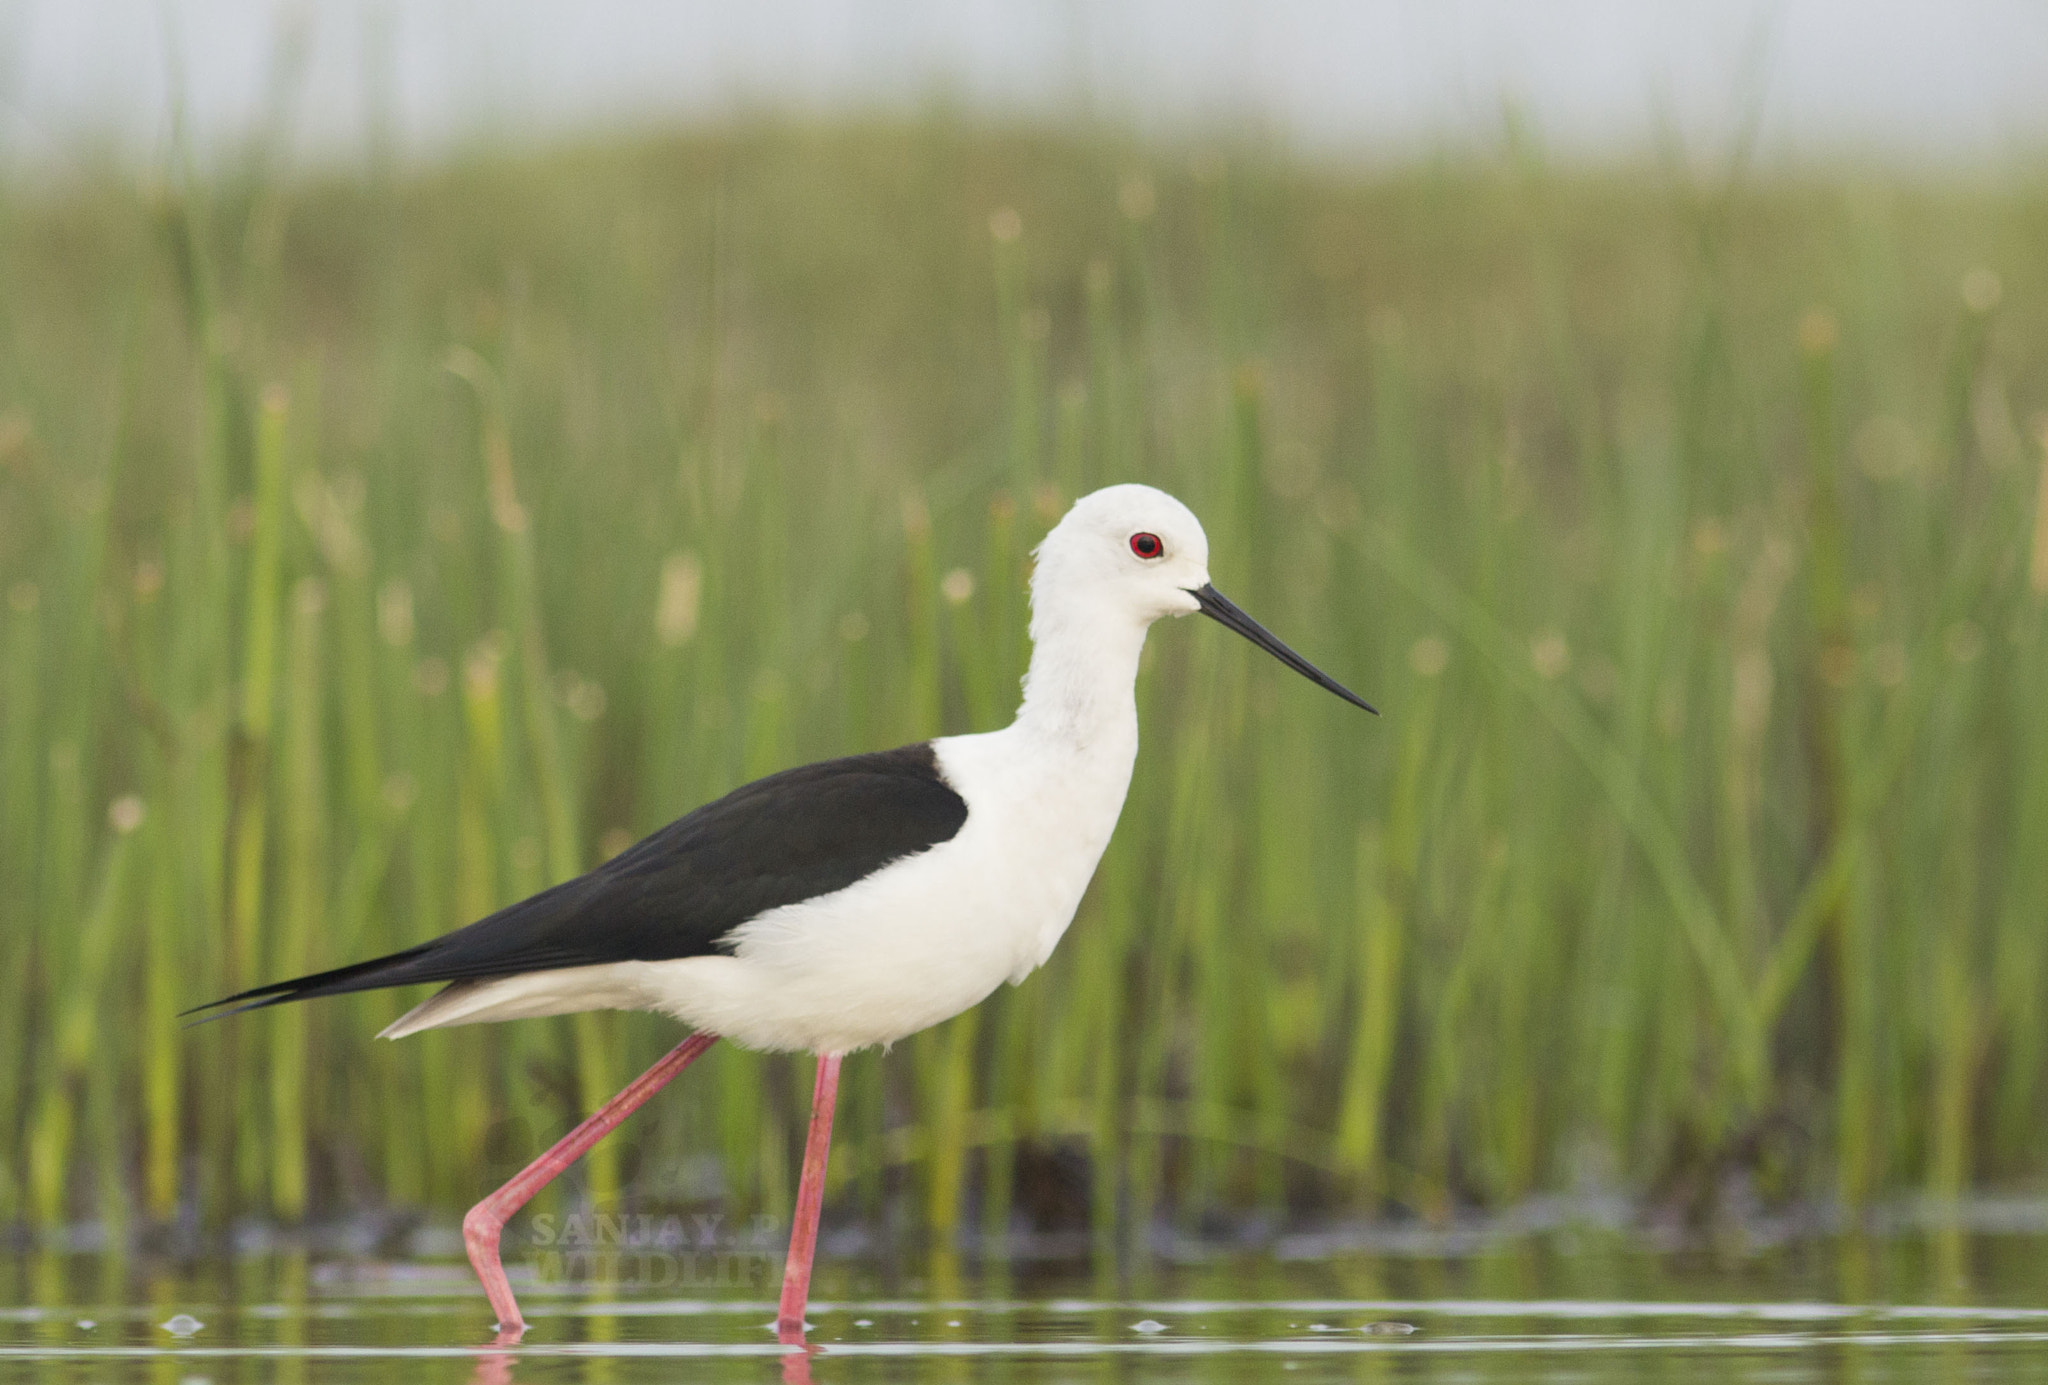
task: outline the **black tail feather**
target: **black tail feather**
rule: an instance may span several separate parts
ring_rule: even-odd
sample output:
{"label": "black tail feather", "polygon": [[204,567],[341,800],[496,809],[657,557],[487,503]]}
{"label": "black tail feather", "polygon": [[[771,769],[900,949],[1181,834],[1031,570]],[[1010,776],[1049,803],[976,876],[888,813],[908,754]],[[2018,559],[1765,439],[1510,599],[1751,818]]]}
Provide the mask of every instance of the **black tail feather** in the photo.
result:
{"label": "black tail feather", "polygon": [[255,987],[181,1012],[179,1018],[201,1014],[188,1027],[283,1003],[433,980],[418,976],[411,966],[434,946],[429,943],[383,957],[297,978]]}

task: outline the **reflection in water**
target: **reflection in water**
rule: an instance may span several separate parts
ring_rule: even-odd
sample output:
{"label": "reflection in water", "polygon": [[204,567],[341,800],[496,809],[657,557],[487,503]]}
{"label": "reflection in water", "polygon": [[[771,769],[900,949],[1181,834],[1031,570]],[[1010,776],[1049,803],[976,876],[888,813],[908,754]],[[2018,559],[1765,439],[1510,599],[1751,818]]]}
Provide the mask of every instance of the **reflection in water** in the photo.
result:
{"label": "reflection in water", "polygon": [[476,1369],[472,1377],[474,1385],[510,1385],[513,1380],[514,1349],[523,1336],[523,1328],[509,1332],[499,1332],[491,1348],[478,1352]]}
{"label": "reflection in water", "polygon": [[[1099,1374],[1138,1384],[1287,1372],[1289,1381],[1632,1382],[1650,1376],[1676,1383],[2048,1380],[2048,1236],[1813,1242],[1756,1255],[1708,1252],[1658,1256],[1628,1244],[1518,1244],[1462,1255],[1410,1253],[1292,1261],[1250,1255],[1052,1274],[1026,1264],[981,1277],[971,1259],[939,1267],[830,1261],[806,1331],[778,1337],[759,1284],[682,1299],[605,1283],[535,1285],[528,1332],[479,1340],[473,1286],[463,1266],[251,1256],[180,1267],[101,1256],[0,1257],[0,1380],[52,1375],[139,1382],[204,1378],[218,1385],[283,1378],[319,1385],[404,1379],[440,1382],[625,1385],[677,1378],[763,1385],[877,1379],[943,1383],[964,1375],[1034,1385]],[[180,1337],[162,1325],[182,1321],[204,1324]]]}
{"label": "reflection in water", "polygon": [[[473,1385],[512,1385],[518,1351],[527,1330],[523,1323],[518,1329],[498,1332],[490,1345],[477,1351],[475,1369],[470,1378]],[[813,1385],[811,1360],[822,1348],[809,1342],[805,1332],[778,1327],[776,1335],[781,1359],[781,1379],[784,1385]]]}
{"label": "reflection in water", "polygon": [[796,1348],[787,1352],[782,1358],[782,1385],[812,1385],[811,1359],[820,1349],[805,1342],[799,1333]]}

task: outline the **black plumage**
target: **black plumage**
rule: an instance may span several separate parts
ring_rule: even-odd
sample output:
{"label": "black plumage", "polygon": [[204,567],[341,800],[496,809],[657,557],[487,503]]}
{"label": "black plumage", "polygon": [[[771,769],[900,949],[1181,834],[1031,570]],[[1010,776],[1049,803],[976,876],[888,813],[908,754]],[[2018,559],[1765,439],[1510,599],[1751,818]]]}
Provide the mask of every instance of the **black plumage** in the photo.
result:
{"label": "black plumage", "polygon": [[196,1008],[230,1014],[294,1000],[420,983],[457,982],[604,963],[665,960],[731,951],[731,930],[767,910],[836,892],[892,862],[951,839],[967,819],[967,804],[942,776],[929,741],[892,750],[825,761],[767,775],[687,814],[584,875],[571,879],[434,940],[384,957],[251,989]]}

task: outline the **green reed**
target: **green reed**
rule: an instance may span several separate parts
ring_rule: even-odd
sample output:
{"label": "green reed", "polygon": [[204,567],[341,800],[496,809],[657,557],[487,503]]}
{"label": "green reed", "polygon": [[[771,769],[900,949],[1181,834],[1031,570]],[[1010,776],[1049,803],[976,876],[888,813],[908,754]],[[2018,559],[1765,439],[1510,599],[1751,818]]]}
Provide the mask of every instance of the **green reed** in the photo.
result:
{"label": "green reed", "polygon": [[[1526,150],[1367,175],[1307,166],[1265,147],[1186,150],[933,124],[759,127],[529,156],[470,155],[404,178],[279,178],[274,158],[137,191],[111,169],[9,189],[0,206],[0,1118],[0,1218],[30,1224],[321,1217],[375,1199],[452,1214],[676,1038],[650,1016],[595,1016],[372,1042],[415,996],[366,995],[181,1031],[174,1012],[234,988],[409,945],[568,875],[741,780],[800,760],[1001,724],[1025,664],[1029,547],[1077,492],[1124,478],[1173,488],[1205,517],[1219,585],[1388,712],[1372,722],[1206,628],[1156,630],[1139,690],[1146,740],[1123,822],[1073,930],[1043,974],[946,1026],[848,1066],[834,1200],[940,1235],[1071,1216],[1110,1254],[1156,1218],[1454,1207],[1595,1179],[1703,1210],[1733,1171],[1772,1197],[1870,1198],[2038,1178],[2048,1157],[2048,877],[2032,861],[2048,827],[2045,205],[2031,191],[1854,178],[1555,170]],[[582,1169],[572,1197],[786,1210],[806,1065],[722,1049]]]}

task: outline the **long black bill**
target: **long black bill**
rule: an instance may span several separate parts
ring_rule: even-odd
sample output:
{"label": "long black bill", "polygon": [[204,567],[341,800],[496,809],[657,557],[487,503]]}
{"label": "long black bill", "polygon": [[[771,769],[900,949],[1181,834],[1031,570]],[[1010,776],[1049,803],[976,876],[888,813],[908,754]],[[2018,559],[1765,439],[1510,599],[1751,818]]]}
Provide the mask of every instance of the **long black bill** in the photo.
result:
{"label": "long black bill", "polygon": [[1264,649],[1292,669],[1356,706],[1376,715],[1378,710],[1324,673],[1294,651],[1259,623],[1222,595],[1210,583],[1189,592],[1198,600],[1200,611]]}

